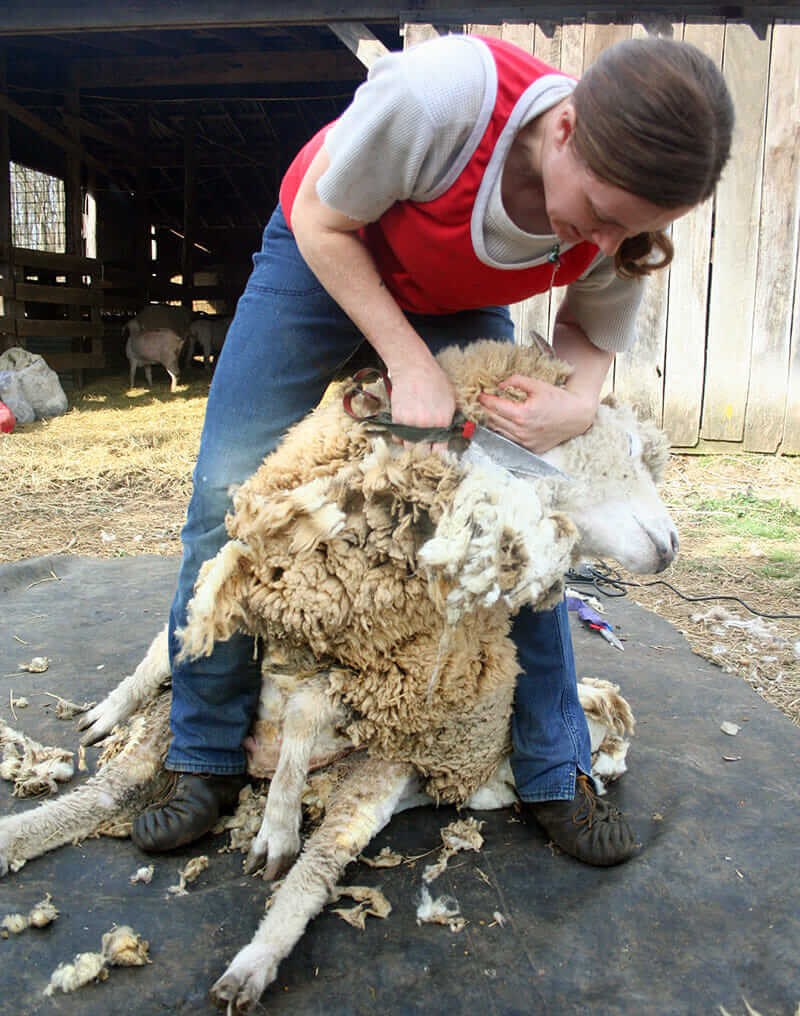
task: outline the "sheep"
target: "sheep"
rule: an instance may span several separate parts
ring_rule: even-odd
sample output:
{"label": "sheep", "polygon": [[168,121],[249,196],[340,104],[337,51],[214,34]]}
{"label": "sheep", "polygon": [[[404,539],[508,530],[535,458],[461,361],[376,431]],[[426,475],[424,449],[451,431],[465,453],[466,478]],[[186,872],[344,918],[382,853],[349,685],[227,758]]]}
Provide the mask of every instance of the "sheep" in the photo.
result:
{"label": "sheep", "polygon": [[[267,878],[292,865],[252,943],[241,950],[212,990],[215,999],[243,1011],[259,998],[311,919],[323,906],[339,875],[397,810],[426,801],[502,807],[514,801],[509,722],[517,664],[508,633],[510,615],[525,602],[543,610],[561,598],[565,569],[583,554],[607,554],[635,572],[660,571],[678,550],[675,529],[655,490],[667,457],[666,437],[653,425],[637,421],[630,407],[601,405],[593,428],[545,456],[567,474],[533,480],[514,477],[471,449],[461,456],[394,444],[344,413],[340,399],[330,398],[298,425],[235,495],[227,545],[201,570],[182,641],[185,656],[199,656],[240,629],[264,642],[262,696],[248,756],[251,775],[273,775],[264,820],[246,861],[248,871],[264,863]],[[82,719],[89,744],[135,713],[129,731],[117,730],[97,775],[71,795],[0,823],[0,872],[94,830],[98,821],[120,821],[164,787],[163,761],[168,740],[169,669],[163,632],[136,673]],[[466,416],[481,422],[480,390],[493,391],[514,372],[563,384],[569,368],[539,351],[488,341],[439,354]],[[629,707],[612,686],[580,685],[581,701],[589,717],[597,769],[619,774],[624,768],[625,736],[634,726]],[[368,749],[348,756],[349,772],[299,859],[299,796],[307,770],[353,748]]]}
{"label": "sheep", "polygon": [[203,366],[207,371],[210,367],[213,353],[215,364],[222,349],[232,319],[231,315],[218,317],[197,318],[193,320],[187,336],[187,343],[184,355],[184,368],[189,366],[198,348],[202,349],[203,357]]}
{"label": "sheep", "polygon": [[123,336],[126,340],[125,352],[130,364],[130,386],[133,388],[137,366],[144,366],[148,386],[152,387],[152,364],[161,364],[168,372],[171,382],[171,393],[176,390],[179,377],[179,357],[191,323],[191,313],[180,307],[165,305],[147,305],[123,327]]}

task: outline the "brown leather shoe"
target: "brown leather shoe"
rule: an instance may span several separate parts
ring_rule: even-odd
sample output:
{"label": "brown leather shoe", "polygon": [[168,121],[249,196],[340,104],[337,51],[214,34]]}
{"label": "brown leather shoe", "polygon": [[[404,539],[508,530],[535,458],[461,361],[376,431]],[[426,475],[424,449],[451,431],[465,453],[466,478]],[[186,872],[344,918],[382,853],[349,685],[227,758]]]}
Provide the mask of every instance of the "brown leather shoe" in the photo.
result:
{"label": "brown leather shoe", "polygon": [[166,800],[145,810],[133,821],[131,839],[141,849],[148,852],[164,852],[183,846],[199,838],[213,828],[221,814],[232,810],[238,801],[239,792],[248,781],[247,774],[218,775],[189,773],[177,773],[174,785]]}
{"label": "brown leather shoe", "polygon": [[539,823],[557,846],[570,855],[588,864],[598,866],[612,866],[628,860],[635,851],[635,838],[628,824],[620,812],[598,797],[589,779],[579,772],[576,783],[576,793],[571,801],[522,802],[522,818],[532,817]]}

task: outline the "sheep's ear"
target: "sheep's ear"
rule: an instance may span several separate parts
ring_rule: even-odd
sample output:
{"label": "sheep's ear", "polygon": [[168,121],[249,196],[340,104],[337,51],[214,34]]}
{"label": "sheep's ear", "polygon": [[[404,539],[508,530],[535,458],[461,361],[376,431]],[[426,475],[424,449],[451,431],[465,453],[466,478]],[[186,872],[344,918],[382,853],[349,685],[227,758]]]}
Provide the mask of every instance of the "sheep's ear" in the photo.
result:
{"label": "sheep's ear", "polygon": [[247,591],[252,579],[253,553],[247,545],[239,541],[231,540],[223,546],[216,556],[201,567],[195,587],[195,591],[187,609],[187,625],[175,632],[182,646],[177,661],[211,655],[215,642],[228,640],[236,631],[246,630],[247,615],[244,605],[247,601]]}
{"label": "sheep's ear", "polygon": [[563,588],[563,576],[571,561],[578,534],[572,522],[564,515],[545,511],[539,498],[535,481],[523,481],[496,467],[475,466],[467,472],[455,492],[451,504],[439,520],[434,535],[419,551],[418,560],[427,577],[432,600],[451,625],[479,606],[491,606],[501,599],[512,611],[529,602],[536,610],[550,606],[560,598]]}
{"label": "sheep's ear", "polygon": [[657,484],[662,481],[669,457],[670,449],[669,439],[665,432],[653,421],[649,419],[641,419],[638,424],[639,432],[642,442],[642,458]]}

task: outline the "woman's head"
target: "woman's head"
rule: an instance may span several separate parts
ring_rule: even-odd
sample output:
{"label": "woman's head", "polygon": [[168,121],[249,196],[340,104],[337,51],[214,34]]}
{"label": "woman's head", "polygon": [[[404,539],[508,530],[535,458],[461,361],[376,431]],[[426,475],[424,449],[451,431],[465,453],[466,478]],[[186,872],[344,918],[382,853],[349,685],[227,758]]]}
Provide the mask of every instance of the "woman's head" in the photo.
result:
{"label": "woman's head", "polygon": [[572,140],[579,157],[596,176],[666,209],[698,204],[711,196],[729,155],[734,117],[731,99],[721,72],[707,56],[690,44],[664,39],[654,38],[624,41],[603,52],[578,83],[571,97],[577,116]]}
{"label": "woman's head", "polygon": [[[729,155],[734,119],[732,102],[721,71],[704,53],[687,43],[657,38],[624,41],[605,50],[580,79],[570,99],[575,115],[570,142],[575,156],[596,179],[635,195],[658,208],[676,211],[675,217],[711,196]],[[666,257],[656,268],[671,260],[671,245],[664,235],[655,231],[626,239],[617,254],[618,268],[625,274],[641,274],[649,269],[645,262],[655,245]]]}

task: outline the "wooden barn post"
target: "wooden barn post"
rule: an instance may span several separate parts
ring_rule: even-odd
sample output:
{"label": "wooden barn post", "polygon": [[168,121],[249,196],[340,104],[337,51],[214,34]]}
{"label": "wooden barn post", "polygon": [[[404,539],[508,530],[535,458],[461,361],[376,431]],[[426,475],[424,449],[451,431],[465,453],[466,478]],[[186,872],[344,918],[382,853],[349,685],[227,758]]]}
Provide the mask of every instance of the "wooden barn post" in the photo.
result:
{"label": "wooden barn post", "polygon": [[195,167],[196,163],[195,142],[196,123],[194,113],[187,113],[184,123],[184,213],[182,253],[182,306],[191,312],[193,304],[193,284],[194,280],[193,263],[193,253],[196,207],[196,178]]}
{"label": "wooden barn post", "polygon": [[[151,257],[151,224],[149,190],[149,173],[145,160],[140,157],[136,166],[135,219],[135,272],[137,280],[137,287],[141,293],[141,304],[145,307],[150,301],[152,284]],[[148,143],[148,117],[147,108],[143,107],[138,113],[136,123],[137,148],[140,153],[146,152]]]}
{"label": "wooden barn post", "polygon": [[[10,170],[9,119],[6,109],[0,105],[0,293],[3,299],[3,315],[0,319],[0,352],[15,345],[17,341],[15,332],[16,304],[14,297],[14,276],[12,234],[12,222]],[[6,54],[0,50],[0,94],[6,94]]]}
{"label": "wooden barn post", "polygon": [[[66,207],[65,238],[65,252],[80,258],[85,254],[83,242],[83,209],[80,116],[80,85],[77,68],[73,66],[70,70],[69,84],[65,96],[65,108],[68,115],[68,136],[74,146],[66,151],[65,197]],[[74,290],[81,286],[82,280],[80,273],[68,273],[67,285]],[[79,305],[70,303],[67,311],[69,319],[78,321],[81,317]],[[83,385],[83,369],[78,367],[73,370],[73,382],[78,389]],[[70,342],[73,348],[78,347],[79,352],[83,352],[81,338],[73,338]]]}

